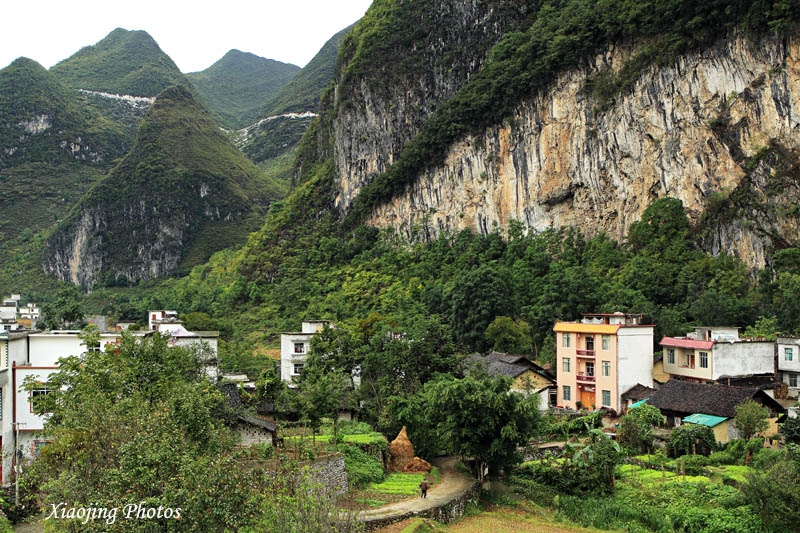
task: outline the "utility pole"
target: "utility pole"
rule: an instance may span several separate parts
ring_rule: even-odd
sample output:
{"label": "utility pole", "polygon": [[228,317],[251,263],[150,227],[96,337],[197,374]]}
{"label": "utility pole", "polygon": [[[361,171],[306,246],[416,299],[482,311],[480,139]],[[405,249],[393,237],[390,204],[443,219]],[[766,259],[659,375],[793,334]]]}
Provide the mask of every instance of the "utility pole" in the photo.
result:
{"label": "utility pole", "polygon": [[19,478],[21,471],[20,464],[21,452],[19,448],[19,425],[26,425],[22,422],[14,422],[13,424],[15,427],[16,434],[15,443],[14,462],[15,470],[15,506],[18,507],[19,505]]}

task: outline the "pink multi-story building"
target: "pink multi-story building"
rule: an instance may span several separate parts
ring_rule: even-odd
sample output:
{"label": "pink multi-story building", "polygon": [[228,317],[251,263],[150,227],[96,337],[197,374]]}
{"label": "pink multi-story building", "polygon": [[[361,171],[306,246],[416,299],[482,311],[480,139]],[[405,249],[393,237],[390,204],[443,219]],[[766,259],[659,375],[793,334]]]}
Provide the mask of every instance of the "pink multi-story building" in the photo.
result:
{"label": "pink multi-story building", "polygon": [[620,395],[638,384],[653,387],[653,344],[654,326],[641,324],[642,315],[618,313],[608,314],[584,314],[579,322],[557,322],[555,326],[557,349],[556,365],[558,392],[557,406],[575,409],[579,407],[591,409],[605,407],[621,412],[623,405]]}

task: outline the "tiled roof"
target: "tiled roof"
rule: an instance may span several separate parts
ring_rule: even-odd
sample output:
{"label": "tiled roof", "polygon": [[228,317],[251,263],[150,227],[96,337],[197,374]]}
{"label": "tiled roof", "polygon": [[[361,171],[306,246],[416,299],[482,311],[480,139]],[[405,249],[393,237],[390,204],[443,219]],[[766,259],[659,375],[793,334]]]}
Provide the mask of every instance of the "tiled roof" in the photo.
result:
{"label": "tiled roof", "polygon": [[668,337],[664,336],[659,344],[664,346],[685,348],[702,349],[711,349],[714,343],[713,341],[701,341],[692,339]]}
{"label": "tiled roof", "polygon": [[651,397],[657,390],[640,384],[637,384],[621,395],[622,399],[642,400]]}
{"label": "tiled roof", "polygon": [[664,384],[648,399],[647,403],[660,409],[681,413],[692,414],[697,413],[732,418],[735,414],[735,406],[749,399],[758,398],[760,402],[775,412],[786,412],[783,407],[765,393],[755,388],[727,386],[695,383],[671,379]]}

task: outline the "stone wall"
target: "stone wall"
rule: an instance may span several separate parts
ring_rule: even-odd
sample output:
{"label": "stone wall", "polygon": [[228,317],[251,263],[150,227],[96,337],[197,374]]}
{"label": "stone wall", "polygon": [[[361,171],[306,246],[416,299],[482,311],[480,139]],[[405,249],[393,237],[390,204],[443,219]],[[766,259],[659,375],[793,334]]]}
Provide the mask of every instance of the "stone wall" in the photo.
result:
{"label": "stone wall", "polygon": [[302,466],[302,476],[308,473],[310,486],[314,489],[320,488],[327,494],[337,497],[348,491],[349,485],[346,473],[344,460],[341,454],[336,453],[316,460],[306,465]]}

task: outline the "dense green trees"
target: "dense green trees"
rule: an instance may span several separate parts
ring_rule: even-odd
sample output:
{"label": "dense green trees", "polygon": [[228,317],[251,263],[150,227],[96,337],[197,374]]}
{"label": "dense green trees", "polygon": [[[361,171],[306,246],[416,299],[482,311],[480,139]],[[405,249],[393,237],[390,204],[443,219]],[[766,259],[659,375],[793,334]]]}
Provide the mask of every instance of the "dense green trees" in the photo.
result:
{"label": "dense green trees", "polygon": [[[50,405],[38,405],[34,408],[53,411],[45,426],[45,434],[50,441],[24,476],[24,483],[38,488],[44,505],[66,502],[68,506],[123,507],[127,504],[181,509],[181,519],[126,520],[121,510],[113,527],[114,531],[210,531],[237,530],[269,518],[281,503],[298,507],[328,505],[327,500],[294,489],[293,481],[299,473],[288,468],[276,479],[253,465],[236,446],[236,441],[222,423],[228,412],[222,393],[203,376],[201,364],[203,355],[189,348],[171,347],[158,335],[138,340],[125,332],[119,344],[104,351],[90,351],[83,355],[62,359],[60,369],[49,378],[54,390],[47,397]],[[83,523],[79,520],[51,520],[54,530],[73,531],[109,530],[103,519]],[[98,338],[96,332],[89,331],[84,341],[91,346]]]}
{"label": "dense green trees", "polygon": [[537,395],[524,396],[509,392],[511,380],[500,376],[491,377],[454,379],[445,377],[427,382],[419,393],[413,396],[392,398],[391,411],[399,423],[406,426],[411,440],[415,445],[419,454],[429,456],[442,452],[461,455],[474,458],[477,477],[482,480],[486,472],[497,473],[504,467],[517,463],[520,458],[518,449],[536,433],[541,421]]}

